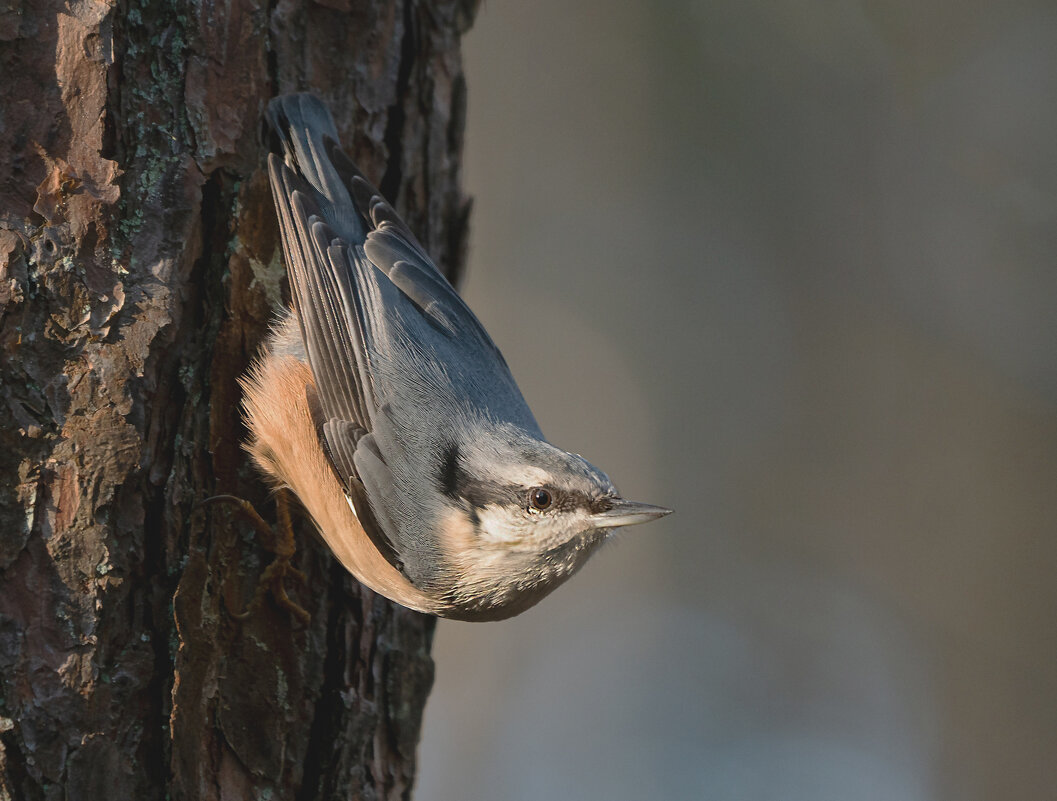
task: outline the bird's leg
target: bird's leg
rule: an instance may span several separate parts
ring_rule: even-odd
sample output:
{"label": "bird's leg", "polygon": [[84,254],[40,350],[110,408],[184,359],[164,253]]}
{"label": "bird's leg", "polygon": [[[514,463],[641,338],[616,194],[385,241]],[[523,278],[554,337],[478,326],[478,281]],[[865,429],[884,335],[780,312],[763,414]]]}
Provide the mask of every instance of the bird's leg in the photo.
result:
{"label": "bird's leg", "polygon": [[201,503],[228,503],[234,505],[240,514],[246,518],[261,537],[265,548],[271,551],[276,556],[261,575],[250,603],[244,612],[233,612],[225,595],[225,605],[230,615],[239,620],[244,620],[263,603],[265,596],[270,590],[277,603],[306,625],[311,621],[310,614],[290,598],[286,590],[285,579],[290,578],[303,585],[308,581],[306,575],[291,564],[291,559],[297,550],[291,520],[287,490],[281,488],[276,495],[277,532],[263,519],[250,502],[235,496],[227,495],[212,496]]}

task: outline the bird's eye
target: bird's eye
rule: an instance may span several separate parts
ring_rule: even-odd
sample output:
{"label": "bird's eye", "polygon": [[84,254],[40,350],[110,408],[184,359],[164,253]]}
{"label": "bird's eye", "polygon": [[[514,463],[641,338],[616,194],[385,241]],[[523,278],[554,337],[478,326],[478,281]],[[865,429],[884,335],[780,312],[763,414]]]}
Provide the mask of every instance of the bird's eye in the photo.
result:
{"label": "bird's eye", "polygon": [[543,511],[547,509],[551,506],[553,501],[551,493],[548,490],[541,487],[530,489],[529,493],[530,511]]}

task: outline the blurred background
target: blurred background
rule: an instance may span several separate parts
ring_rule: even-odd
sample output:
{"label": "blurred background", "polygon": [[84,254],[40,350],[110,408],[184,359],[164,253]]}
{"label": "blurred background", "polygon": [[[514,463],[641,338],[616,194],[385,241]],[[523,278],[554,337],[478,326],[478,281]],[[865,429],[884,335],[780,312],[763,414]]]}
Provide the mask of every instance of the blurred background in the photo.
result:
{"label": "blurred background", "polygon": [[487,1],[464,45],[470,93],[465,185],[476,199],[466,296],[506,355],[548,438],[602,466],[628,497],[673,507],[677,514],[625,533],[538,608],[504,624],[440,623],[436,639],[437,681],[426,712],[417,797],[434,801],[549,799],[1030,800],[1057,798],[1057,43],[1057,8],[1051,0],[796,0]]}

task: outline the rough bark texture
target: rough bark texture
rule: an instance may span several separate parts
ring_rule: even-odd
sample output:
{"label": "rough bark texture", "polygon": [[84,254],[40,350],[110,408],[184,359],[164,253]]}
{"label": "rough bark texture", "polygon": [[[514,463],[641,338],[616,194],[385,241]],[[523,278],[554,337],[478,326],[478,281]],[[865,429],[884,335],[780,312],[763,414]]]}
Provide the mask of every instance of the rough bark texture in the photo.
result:
{"label": "rough bark texture", "polygon": [[306,629],[271,602],[240,624],[224,608],[244,606],[270,556],[247,528],[225,511],[194,510],[195,501],[220,492],[247,496],[268,516],[272,502],[242,453],[237,377],[246,367],[287,288],[262,160],[262,112],[269,96],[309,88],[329,101],[349,152],[394,202],[446,270],[461,263],[468,207],[458,188],[465,91],[458,48],[475,0],[427,3],[410,0],[229,0],[223,4],[188,0],[0,0],[0,517],[0,799],[269,799],[400,798],[410,794],[421,714],[432,679],[432,619],[398,608],[356,585],[302,523],[296,563],[310,578],[292,593],[313,615]]}

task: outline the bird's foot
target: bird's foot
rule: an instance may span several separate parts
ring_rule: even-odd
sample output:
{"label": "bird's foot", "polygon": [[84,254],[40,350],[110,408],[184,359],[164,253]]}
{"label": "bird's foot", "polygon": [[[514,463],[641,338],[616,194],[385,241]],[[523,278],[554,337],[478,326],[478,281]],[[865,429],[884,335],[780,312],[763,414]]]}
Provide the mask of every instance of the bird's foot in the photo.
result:
{"label": "bird's foot", "polygon": [[292,614],[305,626],[312,620],[310,614],[290,597],[286,588],[287,578],[303,585],[308,581],[306,575],[290,563],[296,549],[286,489],[280,489],[276,497],[277,532],[264,520],[249,501],[230,495],[213,496],[202,501],[201,505],[212,503],[226,503],[235,506],[238,513],[247,519],[262,539],[264,546],[274,554],[275,558],[262,573],[250,603],[243,612],[234,611],[225,594],[224,602],[229,614],[236,619],[245,620],[263,604],[265,596],[270,592],[278,605]]}

